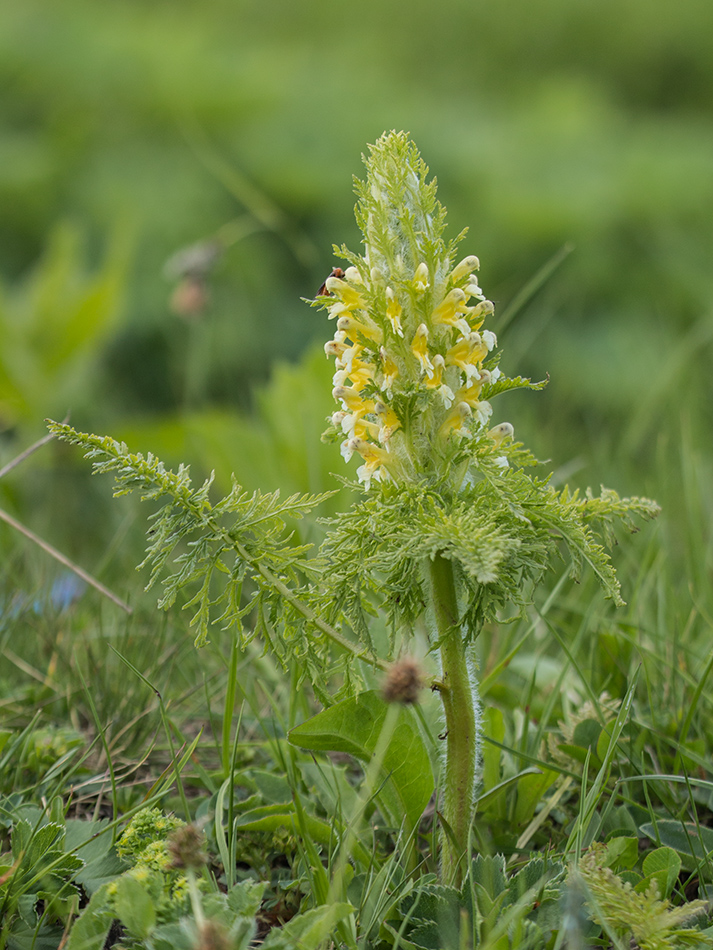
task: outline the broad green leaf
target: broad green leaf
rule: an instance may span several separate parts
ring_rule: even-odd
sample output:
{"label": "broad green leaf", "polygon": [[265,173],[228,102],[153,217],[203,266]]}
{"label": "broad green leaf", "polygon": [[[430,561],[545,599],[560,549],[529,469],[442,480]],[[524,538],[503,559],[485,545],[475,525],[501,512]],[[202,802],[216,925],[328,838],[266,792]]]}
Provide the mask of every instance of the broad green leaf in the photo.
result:
{"label": "broad green leaf", "polygon": [[592,719],[588,719],[578,723],[574,731],[572,739],[573,744],[581,747],[585,749],[591,748],[594,753],[597,749],[597,745],[602,729],[600,723]]}
{"label": "broad green leaf", "polygon": [[480,854],[474,859],[471,865],[471,879],[474,884],[483,888],[484,892],[494,899],[507,889],[507,876],[505,866],[505,861],[502,855],[490,856]]}
{"label": "broad green leaf", "polygon": [[[433,792],[434,780],[429,757],[412,710],[402,705],[398,711],[398,718],[383,759],[384,778],[389,778],[378,795],[390,813],[389,818],[398,826],[405,815],[409,829],[416,826]],[[348,753],[368,764],[375,752],[389,707],[376,690],[372,690],[341,702],[324,710],[290,732],[288,738],[295,745],[313,751],[339,751]]]}
{"label": "broad green leaf", "polygon": [[285,777],[269,771],[260,769],[251,769],[250,775],[265,801],[271,803],[282,803],[291,801],[292,795],[289,783]]}
{"label": "broad green leaf", "polygon": [[[253,809],[237,816],[235,822],[235,829],[249,831],[268,831],[272,832],[286,828],[298,836],[300,829],[294,807],[291,803],[266,806]],[[308,814],[304,818],[307,832],[312,840],[326,848],[332,847],[336,840],[335,826]],[[354,857],[366,866],[372,864],[372,855],[356,840],[352,846]]]}
{"label": "broad green leaf", "polygon": [[156,914],[152,899],[140,882],[129,873],[118,880],[116,892],[114,898],[114,909],[117,916],[130,933],[140,939],[145,939],[156,926]]}
{"label": "broad green leaf", "polygon": [[629,870],[635,866],[639,858],[638,837],[620,836],[611,838],[606,845],[606,866],[610,868],[616,872],[623,869]]}
{"label": "broad green leaf", "polygon": [[66,825],[65,847],[67,851],[76,851],[77,856],[85,862],[84,868],[73,879],[81,884],[90,897],[105,884],[127,870],[128,865],[118,857],[112,847],[112,838],[111,831],[107,829],[108,819],[102,819],[98,821],[88,821],[76,819],[68,819]]}
{"label": "broad green leaf", "polygon": [[544,769],[537,774],[531,772],[522,776],[519,780],[517,786],[517,797],[513,819],[514,824],[518,826],[529,822],[533,817],[537,804],[542,798],[545,792],[557,779],[558,773],[549,769]]}
{"label": "broad green leaf", "polygon": [[669,847],[662,847],[649,852],[643,862],[643,868],[644,878],[635,886],[635,890],[640,893],[646,891],[652,882],[656,882],[660,898],[664,898],[669,896],[680,874],[682,863],[681,858],[677,852]]}
{"label": "broad green leaf", "polygon": [[713,851],[713,831],[703,826],[699,827],[692,823],[685,823],[669,819],[658,821],[655,826],[651,822],[641,825],[641,831],[654,842],[660,842],[662,846],[673,849],[681,856],[684,867],[688,870],[695,870],[700,867],[704,868],[708,862],[708,857]]}
{"label": "broad green leaf", "polygon": [[236,916],[242,916],[253,917],[260,906],[262,897],[268,882],[241,881],[235,885],[228,891],[227,898],[228,905]]}
{"label": "broad green leaf", "polygon": [[72,928],[66,946],[66,950],[102,950],[109,932],[114,916],[108,905],[107,889],[106,885],[94,893],[89,902]]}

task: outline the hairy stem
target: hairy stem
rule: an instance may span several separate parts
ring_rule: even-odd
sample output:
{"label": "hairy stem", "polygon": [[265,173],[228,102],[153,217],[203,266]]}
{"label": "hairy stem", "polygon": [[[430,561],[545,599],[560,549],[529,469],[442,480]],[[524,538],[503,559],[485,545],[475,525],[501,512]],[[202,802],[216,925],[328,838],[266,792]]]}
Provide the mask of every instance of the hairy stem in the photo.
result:
{"label": "hairy stem", "polygon": [[440,693],[444,708],[446,727],[446,759],[442,814],[448,829],[443,831],[441,843],[441,868],[444,882],[459,886],[462,878],[461,858],[467,851],[469,832],[473,816],[474,791],[478,757],[478,698],[476,689],[469,674],[466,651],[458,621],[459,616],[452,562],[437,554],[430,566],[433,605],[440,648],[442,679]]}

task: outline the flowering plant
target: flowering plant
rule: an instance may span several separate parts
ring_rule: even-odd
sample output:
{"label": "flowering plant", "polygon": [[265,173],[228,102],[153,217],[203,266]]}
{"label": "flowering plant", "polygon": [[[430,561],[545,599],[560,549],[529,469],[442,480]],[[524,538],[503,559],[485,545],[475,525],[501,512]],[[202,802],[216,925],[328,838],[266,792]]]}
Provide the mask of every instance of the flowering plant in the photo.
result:
{"label": "flowering plant", "polygon": [[[235,630],[236,650],[258,635],[279,660],[309,680],[326,707],[331,740],[317,735],[317,727],[292,731],[292,740],[311,748],[359,749],[367,760],[376,753],[369,739],[386,721],[372,698],[353,705],[363,687],[360,672],[363,661],[383,669],[405,650],[418,620],[427,617],[431,650],[440,664],[434,687],[440,693],[445,721],[441,814],[441,864],[444,881],[460,882],[473,817],[480,761],[480,711],[473,650],[484,624],[497,622],[503,608],[525,605],[556,554],[568,557],[575,578],[586,563],[594,571],[608,597],[621,604],[618,582],[606,551],[616,522],[634,530],[633,516],[653,517],[659,509],[648,499],[623,499],[608,489],[597,496],[557,489],[531,471],[537,460],[514,438],[513,426],[505,420],[492,425],[492,401],[505,390],[541,388],[543,384],[502,374],[496,336],[485,324],[495,310],[477,283],[478,258],[457,255],[460,239],[444,240],[445,213],[416,147],[403,132],[382,135],[366,160],[367,179],[357,182],[357,220],[365,237],[363,254],[334,248],[349,265],[329,278],[312,305],[324,308],[337,326],[325,350],[335,361],[333,396],[338,404],[325,437],[340,441],[343,458],[361,457],[357,474],[365,492],[352,508],[333,521],[316,557],[281,533],[287,517],[299,518],[322,499],[311,496],[248,495],[238,486],[214,505],[210,500],[211,479],[195,490],[185,467],[169,473],[155,457],[134,455],[112,439],[82,434],[64,425],[50,424],[56,435],[84,446],[99,472],[114,471],[119,493],[139,489],[145,498],[169,497],[153,520],[147,558],[157,579],[183,540],[191,542],[177,557],[177,569],[164,580],[163,606],[170,606],[183,588],[191,588],[199,643],[213,621]],[[402,781],[394,749],[380,749],[394,782]],[[373,635],[375,614],[391,633],[387,643]],[[339,675],[341,690],[333,696],[334,673]]]}

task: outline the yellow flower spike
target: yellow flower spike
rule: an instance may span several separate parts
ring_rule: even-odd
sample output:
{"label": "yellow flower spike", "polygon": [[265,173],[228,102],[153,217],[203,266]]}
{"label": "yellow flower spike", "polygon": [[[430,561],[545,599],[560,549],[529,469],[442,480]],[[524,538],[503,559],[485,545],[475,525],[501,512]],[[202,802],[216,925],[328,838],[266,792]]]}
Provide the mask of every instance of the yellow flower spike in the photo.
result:
{"label": "yellow flower spike", "polygon": [[471,328],[467,320],[458,314],[464,314],[470,312],[465,304],[466,296],[463,290],[459,288],[455,288],[449,293],[431,315],[433,325],[446,325],[456,327],[465,335],[471,333]]}
{"label": "yellow flower spike", "polygon": [[364,482],[366,489],[370,488],[371,479],[382,480],[385,474],[388,478],[388,471],[381,468],[394,461],[388,451],[362,439],[352,438],[348,443],[348,447],[351,451],[356,452],[364,459],[364,465],[359,467],[357,474],[360,482]]}
{"label": "yellow flower spike", "polygon": [[347,438],[345,443],[341,443],[344,447],[352,439],[359,439],[364,440],[370,437],[378,440],[380,429],[378,425],[356,414],[352,415],[345,413],[340,425],[341,428]]}
{"label": "yellow flower spike", "polygon": [[482,339],[484,343],[487,347],[488,351],[492,351],[497,345],[497,339],[496,334],[492,331],[488,330],[484,330],[481,334]]}
{"label": "yellow flower spike", "polygon": [[343,407],[346,411],[364,414],[374,410],[374,404],[373,400],[367,400],[362,397],[357,389],[352,387],[338,386],[334,386],[332,393],[334,399],[341,401]]}
{"label": "yellow flower spike", "polygon": [[398,336],[403,337],[403,331],[400,318],[402,313],[402,308],[395,296],[393,290],[387,286],[385,291],[387,302],[386,315],[390,322],[393,330]]}
{"label": "yellow flower spike", "polygon": [[451,348],[447,351],[445,359],[446,364],[458,366],[466,375],[468,381],[480,378],[480,363],[489,351],[480,334],[475,331],[460,340]]}
{"label": "yellow flower spike", "polygon": [[338,358],[336,362],[340,367],[345,369],[350,372],[354,363],[360,361],[359,359],[364,349],[364,347],[360,344],[353,344],[345,347],[341,354]]}
{"label": "yellow flower spike", "polygon": [[445,363],[444,359],[440,354],[436,354],[433,359],[432,363],[433,371],[431,377],[427,379],[426,384],[427,388],[435,388],[441,385],[443,380],[442,379],[445,368]]}
{"label": "yellow flower spike", "polygon": [[429,273],[427,264],[425,262],[421,262],[416,269],[412,282],[413,286],[417,293],[423,293],[429,288]]}
{"label": "yellow flower spike", "polygon": [[488,433],[488,437],[492,439],[497,447],[506,439],[513,439],[514,435],[514,427],[508,422],[504,422],[491,429]]}
{"label": "yellow flower spike", "polygon": [[374,411],[379,418],[380,424],[378,435],[378,440],[382,443],[386,443],[396,429],[400,428],[401,424],[398,417],[393,409],[381,401],[376,401]]}
{"label": "yellow flower spike", "polygon": [[366,440],[355,437],[350,440],[350,446],[352,450],[360,454],[363,459],[368,462],[375,460],[380,464],[384,464],[392,462],[393,458],[387,450]]}
{"label": "yellow flower spike", "polygon": [[480,394],[484,385],[491,382],[491,375],[489,371],[482,369],[480,371],[480,378],[476,380],[471,380],[459,389],[456,395],[456,400],[468,403],[471,407],[475,407],[479,401]]}
{"label": "yellow flower spike", "polygon": [[475,271],[479,270],[480,264],[478,257],[474,255],[470,255],[461,260],[453,269],[451,273],[451,280],[455,283]]}
{"label": "yellow flower spike", "polygon": [[433,365],[428,354],[428,330],[425,324],[420,324],[411,343],[411,348],[412,352],[421,365],[421,371],[426,373],[429,378],[433,375]]}
{"label": "yellow flower spike", "polygon": [[390,392],[395,380],[399,375],[398,367],[382,346],[380,349],[380,357],[382,365],[383,379],[380,388],[384,391]]}
{"label": "yellow flower spike", "polygon": [[468,431],[466,425],[472,414],[470,406],[464,402],[460,402],[455,405],[444,421],[439,430],[439,436],[444,439],[452,432],[458,435],[467,435]]}
{"label": "yellow flower spike", "polygon": [[344,352],[348,347],[348,344],[343,341],[335,340],[337,339],[328,341],[324,345],[324,352],[327,357],[333,357],[339,360]]}
{"label": "yellow flower spike", "polygon": [[471,318],[474,319],[483,318],[494,313],[494,306],[491,300],[483,300],[471,310]]}
{"label": "yellow flower spike", "polygon": [[340,278],[331,276],[326,279],[325,286],[327,291],[333,294],[344,304],[351,309],[356,308],[363,309],[366,305],[359,291],[350,286],[346,281]]}
{"label": "yellow flower spike", "polygon": [[354,359],[350,367],[345,369],[346,376],[350,379],[354,388],[359,391],[373,379],[374,367],[369,362]]}
{"label": "yellow flower spike", "polygon": [[328,318],[331,320],[339,317],[344,314],[351,314],[352,307],[338,300],[327,306]]}
{"label": "yellow flower spike", "polygon": [[427,388],[432,389],[437,389],[443,401],[446,408],[450,408],[456,398],[451,388],[443,382],[443,374],[445,370],[445,360],[440,354],[436,354],[433,359],[433,366],[434,370],[432,378],[427,378],[426,383]]}
{"label": "yellow flower spike", "polygon": [[356,267],[351,266],[346,269],[344,276],[345,280],[351,283],[363,284],[363,280],[359,271]]}
{"label": "yellow flower spike", "polygon": [[356,342],[358,334],[380,345],[383,341],[383,331],[371,320],[363,313],[360,319],[350,315],[344,315],[339,318],[337,325],[339,330],[344,330],[353,341]]}
{"label": "yellow flower spike", "polygon": [[467,285],[463,288],[467,297],[474,296],[478,298],[481,302],[485,300],[485,296],[481,289],[475,276],[476,275],[472,275]]}

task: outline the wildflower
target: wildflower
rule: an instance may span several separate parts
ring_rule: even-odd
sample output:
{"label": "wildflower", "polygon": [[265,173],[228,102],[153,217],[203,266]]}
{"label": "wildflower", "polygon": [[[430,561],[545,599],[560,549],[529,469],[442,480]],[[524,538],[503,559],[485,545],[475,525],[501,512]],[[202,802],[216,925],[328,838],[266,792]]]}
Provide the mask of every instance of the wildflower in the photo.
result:
{"label": "wildflower", "polygon": [[387,317],[395,334],[403,338],[403,331],[400,318],[402,313],[402,308],[395,296],[393,290],[388,286],[385,292],[387,301],[386,312]]}
{"label": "wildflower", "polygon": [[445,360],[440,354],[436,354],[433,359],[433,375],[425,381],[427,388],[437,390],[446,408],[450,408],[455,400],[455,396],[451,388],[443,382],[443,374],[445,370]]}
{"label": "wildflower", "polygon": [[494,442],[497,447],[505,440],[514,438],[514,428],[509,422],[505,422],[496,426],[489,431],[488,435]]}
{"label": "wildflower", "polygon": [[414,289],[420,294],[425,292],[429,286],[429,273],[427,264],[424,261],[417,266],[412,282]]}
{"label": "wildflower", "polygon": [[[435,200],[433,187],[426,180],[427,171],[415,149],[404,151],[406,137],[395,133],[385,136],[372,150],[366,183],[359,191],[358,217],[363,226],[365,250],[362,256],[349,254],[350,267],[333,273],[324,284],[329,296],[316,300],[337,323],[333,339],[325,345],[326,356],[334,358],[333,395],[340,407],[331,417],[333,427],[342,434],[341,454],[348,462],[356,453],[363,460],[356,474],[366,487],[382,479],[450,477],[451,452],[431,452],[433,444],[453,439],[466,440],[459,453],[467,452],[467,441],[490,429],[492,412],[490,385],[500,377],[500,369],[483,365],[498,344],[495,333],[484,325],[493,308],[478,284],[479,259],[471,253],[452,265],[452,245],[440,239],[441,210]],[[453,471],[453,487],[459,490],[468,483],[462,467]],[[478,455],[473,452],[471,465],[478,466]],[[498,439],[497,426],[490,438]]]}
{"label": "wildflower", "polygon": [[451,433],[462,436],[468,435],[467,423],[472,414],[470,406],[464,402],[460,402],[455,405],[444,421],[439,431],[440,438],[445,438]]}
{"label": "wildflower", "polygon": [[344,305],[350,309],[364,309],[366,305],[360,293],[349,285],[346,281],[338,277],[330,276],[325,283],[326,288],[328,292],[335,295]]}
{"label": "wildflower", "polygon": [[382,471],[382,467],[392,461],[387,451],[363,439],[355,437],[349,441],[348,448],[353,452],[357,452],[364,460],[364,464],[357,471],[358,480],[364,483],[368,491],[372,479],[381,480],[385,474],[388,478],[388,471]]}
{"label": "wildflower", "polygon": [[454,288],[444,299],[431,315],[433,325],[445,325],[457,327],[465,337],[471,332],[471,328],[465,317],[458,315],[467,313],[469,309],[465,306],[466,294],[459,288]]}
{"label": "wildflower", "polygon": [[360,391],[373,377],[373,366],[369,363],[361,360],[351,359],[347,367],[337,370],[333,377],[333,387],[343,387],[347,379],[350,379],[355,390]]}
{"label": "wildflower", "polygon": [[492,405],[487,401],[481,401],[472,406],[474,418],[479,427],[484,427],[489,421],[492,415]]}
{"label": "wildflower", "polygon": [[446,364],[458,366],[466,375],[467,380],[480,379],[479,369],[483,359],[489,351],[480,334],[472,331],[469,335],[463,337],[452,347],[447,351],[445,359]]}
{"label": "wildflower", "polygon": [[469,255],[459,262],[453,269],[451,273],[451,280],[456,283],[465,277],[471,275],[473,271],[479,270],[480,266],[479,259],[474,255]]}
{"label": "wildflower", "polygon": [[386,443],[396,429],[400,427],[401,423],[394,410],[383,402],[377,401],[374,406],[374,410],[381,424],[378,433],[378,440],[382,443]]}
{"label": "wildflower", "polygon": [[337,324],[338,330],[345,331],[350,339],[356,341],[358,333],[368,340],[371,340],[380,345],[383,341],[383,332],[366,314],[362,314],[360,319],[350,315],[343,315],[339,317]]}
{"label": "wildflower", "polygon": [[433,374],[433,365],[428,354],[428,330],[425,324],[421,323],[418,327],[411,343],[411,348],[412,352],[419,362],[421,367],[421,372],[424,373],[430,378]]}
{"label": "wildflower", "polygon": [[485,296],[482,291],[479,285],[476,277],[472,275],[467,285],[463,288],[466,295],[466,297],[474,296],[482,301],[485,300]]}
{"label": "wildflower", "polygon": [[492,351],[497,344],[497,338],[495,333],[489,330],[485,330],[480,334],[483,341],[487,347],[488,351]]}
{"label": "wildflower", "polygon": [[395,381],[399,374],[397,365],[391,358],[382,346],[380,349],[380,357],[382,365],[383,379],[380,388],[384,391],[390,391]]}

